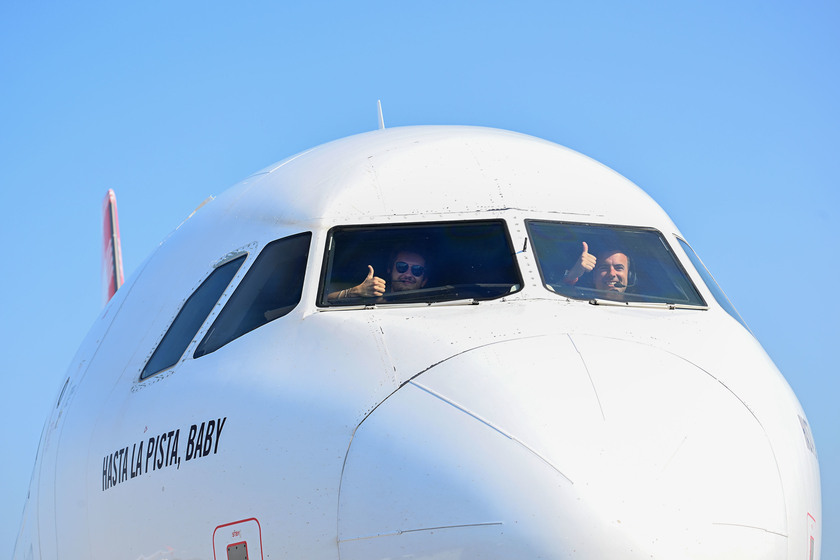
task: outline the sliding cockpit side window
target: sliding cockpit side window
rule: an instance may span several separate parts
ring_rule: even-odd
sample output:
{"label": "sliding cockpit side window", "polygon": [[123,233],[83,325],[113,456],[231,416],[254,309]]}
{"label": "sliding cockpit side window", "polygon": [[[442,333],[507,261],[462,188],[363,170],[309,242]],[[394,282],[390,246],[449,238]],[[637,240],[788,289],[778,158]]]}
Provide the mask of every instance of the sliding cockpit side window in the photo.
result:
{"label": "sliding cockpit side window", "polygon": [[551,291],[570,298],[592,300],[610,300],[627,303],[638,302],[697,307],[705,307],[705,302],[661,234],[654,229],[530,220],[526,223],[544,285]]}
{"label": "sliding cockpit side window", "polygon": [[301,297],[311,237],[311,233],[306,232],[272,242],[263,249],[198,346],[193,356],[197,358],[213,352],[237,338],[265,324],[289,313],[297,306]]}
{"label": "sliding cockpit side window", "polygon": [[522,281],[505,223],[501,220],[482,220],[467,222],[440,222],[420,224],[358,226],[336,227],[329,232],[318,303],[321,307],[416,303],[433,303],[457,300],[487,300],[501,297],[520,290]]}
{"label": "sliding cockpit side window", "polygon": [[186,301],[168,330],[141,372],[141,379],[145,379],[154,374],[172,367],[178,362],[215,305],[247,257],[244,255],[218,266]]}
{"label": "sliding cockpit side window", "polygon": [[736,310],[734,306],[697,255],[686,241],[678,237],[677,239],[681,246],[717,302],[726,312],[748,330],[749,328]]}

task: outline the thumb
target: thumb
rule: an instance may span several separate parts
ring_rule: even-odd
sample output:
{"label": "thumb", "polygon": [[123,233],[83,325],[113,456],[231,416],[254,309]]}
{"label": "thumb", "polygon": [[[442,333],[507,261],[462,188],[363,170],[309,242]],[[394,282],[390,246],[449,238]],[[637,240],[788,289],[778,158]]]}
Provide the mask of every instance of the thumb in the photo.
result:
{"label": "thumb", "polygon": [[373,278],[374,274],[374,270],[372,266],[370,265],[368,265],[369,270],[366,280],[369,280]]}
{"label": "thumb", "polygon": [[589,253],[588,252],[588,245],[586,242],[582,242],[583,254]]}

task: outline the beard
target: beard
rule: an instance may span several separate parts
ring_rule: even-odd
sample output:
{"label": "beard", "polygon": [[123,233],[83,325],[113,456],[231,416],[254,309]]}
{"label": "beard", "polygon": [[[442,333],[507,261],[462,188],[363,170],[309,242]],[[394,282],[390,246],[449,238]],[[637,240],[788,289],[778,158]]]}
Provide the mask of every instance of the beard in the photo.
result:
{"label": "beard", "polygon": [[416,278],[412,276],[401,275],[397,280],[392,282],[392,291],[396,292],[401,291],[412,290],[416,289],[420,287],[420,285]]}

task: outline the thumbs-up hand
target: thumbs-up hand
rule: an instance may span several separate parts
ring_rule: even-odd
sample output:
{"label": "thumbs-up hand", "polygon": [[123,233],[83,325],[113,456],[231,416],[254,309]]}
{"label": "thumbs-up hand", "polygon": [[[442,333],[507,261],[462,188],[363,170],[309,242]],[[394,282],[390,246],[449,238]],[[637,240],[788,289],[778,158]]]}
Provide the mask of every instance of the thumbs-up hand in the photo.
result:
{"label": "thumbs-up hand", "polygon": [[371,265],[367,265],[369,270],[367,275],[363,282],[356,286],[350,289],[351,295],[359,297],[381,297],[385,292],[385,280],[375,276],[374,269]]}
{"label": "thumbs-up hand", "polygon": [[569,271],[567,273],[565,279],[566,283],[573,284],[584,274],[592,271],[595,267],[597,261],[596,257],[588,252],[588,245],[586,242],[582,242],[582,252],[580,256]]}

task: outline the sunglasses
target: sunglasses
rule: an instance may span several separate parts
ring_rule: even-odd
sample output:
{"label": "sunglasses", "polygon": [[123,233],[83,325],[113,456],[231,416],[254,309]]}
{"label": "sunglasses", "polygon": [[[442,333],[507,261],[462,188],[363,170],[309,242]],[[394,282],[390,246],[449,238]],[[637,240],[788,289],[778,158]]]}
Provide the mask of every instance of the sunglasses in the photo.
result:
{"label": "sunglasses", "polygon": [[[422,277],[425,272],[425,267],[422,265],[411,265],[410,267],[412,275],[416,277]],[[397,272],[401,274],[406,272],[409,268],[409,264],[403,261],[395,262],[395,268]]]}

